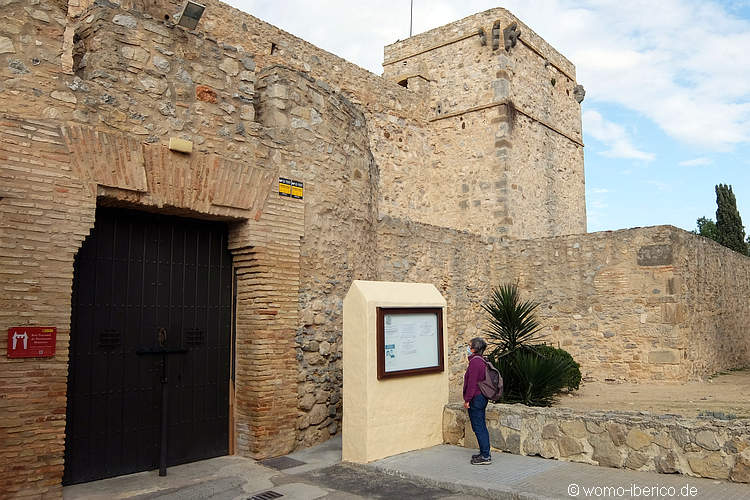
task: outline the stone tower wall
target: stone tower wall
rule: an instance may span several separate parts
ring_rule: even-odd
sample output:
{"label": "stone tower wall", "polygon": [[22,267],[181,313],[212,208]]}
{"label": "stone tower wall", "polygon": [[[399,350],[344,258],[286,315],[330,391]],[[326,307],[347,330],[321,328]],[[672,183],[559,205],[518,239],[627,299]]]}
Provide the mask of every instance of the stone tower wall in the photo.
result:
{"label": "stone tower wall", "polygon": [[[499,7],[390,45],[385,50],[384,77],[403,84],[422,83],[414,92],[423,96],[428,107],[427,120],[433,135],[431,163],[422,167],[429,176],[442,182],[419,182],[413,188],[425,191],[412,219],[469,231],[491,237],[532,238],[586,232],[582,137],[579,104],[574,98],[575,72],[573,65],[506,10]],[[515,46],[505,51],[502,30],[515,23],[522,33]],[[494,39],[492,29],[499,25],[499,35]]]}

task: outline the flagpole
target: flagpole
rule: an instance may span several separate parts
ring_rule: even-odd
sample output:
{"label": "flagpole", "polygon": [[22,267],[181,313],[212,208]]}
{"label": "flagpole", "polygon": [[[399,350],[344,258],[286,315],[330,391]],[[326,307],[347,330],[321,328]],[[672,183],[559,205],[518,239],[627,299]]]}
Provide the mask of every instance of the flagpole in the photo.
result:
{"label": "flagpole", "polygon": [[410,28],[409,37],[413,36],[412,35],[412,29],[413,11],[413,0],[411,0],[410,5]]}

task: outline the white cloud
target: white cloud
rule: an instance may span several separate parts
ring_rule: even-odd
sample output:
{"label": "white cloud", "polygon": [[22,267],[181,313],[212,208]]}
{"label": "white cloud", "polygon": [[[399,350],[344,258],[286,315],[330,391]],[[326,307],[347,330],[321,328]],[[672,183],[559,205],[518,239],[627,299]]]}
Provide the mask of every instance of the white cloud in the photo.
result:
{"label": "white cloud", "polygon": [[596,227],[600,226],[602,222],[608,218],[609,214],[609,204],[607,203],[605,195],[608,191],[607,189],[594,189],[588,194],[586,202],[588,225]]}
{"label": "white cloud", "polygon": [[[576,65],[578,81],[586,87],[587,93],[584,109],[591,103],[614,103],[647,117],[673,138],[685,144],[715,151],[727,151],[750,142],[750,20],[737,17],[745,0],[722,4],[707,0],[630,0],[623,2],[595,0],[508,0],[502,4]],[[341,0],[227,0],[232,4],[378,74],[382,73],[382,46],[409,37],[409,2],[405,0],[381,0],[377,2],[353,2]],[[414,34],[422,32],[499,5],[496,0],[414,0]],[[613,149],[611,153],[640,156],[637,149]]]}
{"label": "white cloud", "polygon": [[706,157],[697,158],[680,162],[679,163],[680,166],[706,166],[711,165],[715,162],[711,159]]}
{"label": "white cloud", "polygon": [[593,200],[589,205],[590,208],[597,209],[603,209],[608,207],[608,204],[602,200]]}
{"label": "white cloud", "polygon": [[[597,0],[550,0],[541,9],[536,2],[509,1],[509,8],[577,65],[578,80],[586,86],[588,102],[617,103],[650,119],[669,135],[682,143],[715,151],[726,151],[750,142],[750,58],[750,20],[737,18],[733,8],[703,0],[680,0],[609,2]],[[562,13],[583,10],[582,25],[570,28],[558,20]]]}
{"label": "white cloud", "polygon": [[623,127],[615,123],[608,121],[598,112],[594,110],[588,110],[583,113],[583,129],[585,135],[590,135],[595,139],[602,143],[609,148],[600,154],[608,157],[617,158],[631,159],[649,162],[655,159],[654,154],[642,151],[636,148],[632,143],[630,136]]}
{"label": "white cloud", "polygon": [[648,180],[647,184],[655,186],[658,191],[667,192],[671,192],[672,190],[672,186],[663,182],[652,180]]}

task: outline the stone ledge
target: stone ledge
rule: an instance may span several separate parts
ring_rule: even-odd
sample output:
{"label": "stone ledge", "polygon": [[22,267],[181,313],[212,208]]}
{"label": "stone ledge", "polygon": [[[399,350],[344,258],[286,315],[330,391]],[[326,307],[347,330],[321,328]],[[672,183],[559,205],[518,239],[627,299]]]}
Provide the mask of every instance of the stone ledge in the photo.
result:
{"label": "stone ledge", "polygon": [[[680,417],[676,415],[656,415],[648,412],[606,411],[583,412],[565,408],[526,407],[522,405],[490,404],[487,410],[487,423],[492,447],[506,452],[604,466],[665,473],[674,473],[746,483],[750,482],[750,419],[723,420]],[[478,447],[466,413],[460,403],[446,405],[443,417],[443,435],[445,443],[473,447]]]}

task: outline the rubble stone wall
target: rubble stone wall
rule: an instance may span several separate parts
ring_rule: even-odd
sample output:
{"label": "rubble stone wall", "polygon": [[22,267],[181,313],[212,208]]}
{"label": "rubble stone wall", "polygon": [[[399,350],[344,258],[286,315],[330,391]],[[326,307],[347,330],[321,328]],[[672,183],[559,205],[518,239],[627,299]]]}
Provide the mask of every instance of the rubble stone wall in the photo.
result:
{"label": "rubble stone wall", "polygon": [[459,401],[466,360],[466,342],[473,337],[480,336],[486,324],[481,311],[481,303],[488,297],[495,282],[493,273],[492,256],[494,245],[471,233],[386,217],[377,226],[377,280],[431,283],[437,287],[447,302],[447,313],[444,319],[445,337],[445,366],[449,373],[449,396],[451,401]]}
{"label": "rubble stone wall", "polygon": [[436,284],[448,301],[448,334],[451,401],[459,401],[465,362],[463,346],[471,337],[484,335],[488,325],[481,305],[490,295],[492,287],[517,281],[524,298],[541,302],[537,312],[543,326],[544,342],[567,349],[580,364],[584,380],[644,382],[651,380],[674,382],[701,379],[721,370],[746,367],[750,362],[746,332],[749,326],[747,312],[749,259],[685,231],[668,226],[490,243],[474,234],[385,218],[378,227],[378,277],[385,280],[427,281]]}
{"label": "rubble stone wall", "polygon": [[750,258],[728,249],[709,239],[678,231],[681,244],[675,256],[675,262],[679,265],[685,303],[674,310],[675,320],[691,333],[687,348],[687,369],[689,378],[698,379],[726,370],[750,366]]}
{"label": "rubble stone wall", "polygon": [[272,160],[286,176],[304,182],[304,224],[300,245],[298,311],[294,341],[297,371],[296,406],[298,410],[295,446],[307,446],[324,441],[338,432],[342,413],[341,390],[342,383],[341,338],[343,299],[353,279],[374,279],[375,237],[371,227],[375,218],[377,171],[370,152],[365,115],[347,99],[321,86],[304,73],[271,66],[260,73],[258,81],[258,117],[271,137],[286,145]]}
{"label": "rubble stone wall", "polygon": [[522,290],[542,304],[539,310],[549,342],[567,350],[581,363],[583,376],[598,380],[644,381],[649,380],[683,381],[703,378],[721,370],[744,367],[750,363],[746,332],[750,325],[748,310],[750,259],[702,238],[671,226],[651,227],[504,243],[495,262],[495,275],[499,282],[518,280]]}
{"label": "rubble stone wall", "polygon": [[[727,420],[692,418],[685,418],[673,415],[653,415],[647,412],[603,411],[584,412],[561,408],[527,407],[522,405],[490,404],[487,410],[487,423],[492,447],[505,452],[523,455],[534,455],[566,461],[587,463],[602,466],[665,473],[677,473],[698,477],[727,480],[744,483],[750,482],[750,419]],[[478,446],[465,409],[459,403],[445,406],[443,418],[444,439],[446,443],[474,448]]]}
{"label": "rubble stone wall", "polygon": [[[435,135],[431,163],[423,167],[455,188],[447,193],[444,184],[417,184],[413,187],[424,192],[409,217],[426,223],[467,230],[490,237],[530,238],[586,232],[582,139],[579,102],[575,98],[575,67],[505,9],[497,8],[478,14],[385,47],[384,77],[402,84],[421,83],[415,92],[427,96],[429,124]],[[502,30],[514,24],[518,25],[521,35],[515,46],[505,49]],[[493,29],[499,25],[499,39],[493,39]]]}

